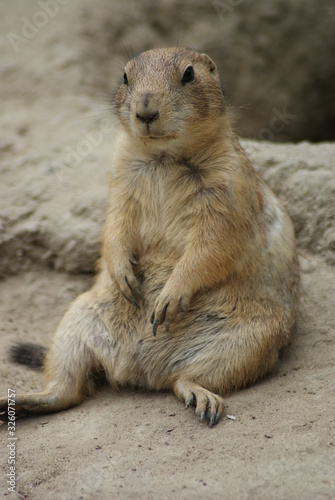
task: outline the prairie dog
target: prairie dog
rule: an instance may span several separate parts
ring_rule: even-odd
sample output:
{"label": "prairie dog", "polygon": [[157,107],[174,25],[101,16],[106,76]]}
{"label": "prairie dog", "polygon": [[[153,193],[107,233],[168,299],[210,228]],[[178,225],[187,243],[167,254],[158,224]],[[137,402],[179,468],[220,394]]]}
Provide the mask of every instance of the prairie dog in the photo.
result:
{"label": "prairie dog", "polygon": [[[298,310],[299,288],[299,269],[292,223],[278,199],[254,171],[231,128],[217,68],[209,56],[179,47],[144,52],[127,63],[115,100],[120,127],[112,168],[109,207],[103,235],[102,255],[94,287],[76,299],[60,323],[44,361],[46,388],[38,394],[23,394],[16,397],[16,416],[62,410],[78,404],[94,390],[92,374],[101,369],[112,386],[140,386],[155,390],[171,389],[187,406],[194,405],[196,414],[212,426],[217,423],[224,411],[223,396],[229,392],[253,383],[276,367],[279,349],[288,343]],[[1,399],[0,411],[7,412],[7,399]]]}

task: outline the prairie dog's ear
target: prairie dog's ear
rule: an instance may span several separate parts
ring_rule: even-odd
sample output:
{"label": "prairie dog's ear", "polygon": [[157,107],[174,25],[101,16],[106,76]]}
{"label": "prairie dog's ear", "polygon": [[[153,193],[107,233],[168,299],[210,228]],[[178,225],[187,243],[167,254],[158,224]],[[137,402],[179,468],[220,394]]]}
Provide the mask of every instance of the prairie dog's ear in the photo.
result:
{"label": "prairie dog's ear", "polygon": [[216,79],[218,78],[218,72],[216,64],[213,61],[207,54],[203,53],[199,55],[201,58],[207,65],[213,77]]}
{"label": "prairie dog's ear", "polygon": [[204,53],[200,54],[200,55],[203,60],[208,66],[211,72],[213,72],[218,69],[217,68],[216,65],[208,55]]}

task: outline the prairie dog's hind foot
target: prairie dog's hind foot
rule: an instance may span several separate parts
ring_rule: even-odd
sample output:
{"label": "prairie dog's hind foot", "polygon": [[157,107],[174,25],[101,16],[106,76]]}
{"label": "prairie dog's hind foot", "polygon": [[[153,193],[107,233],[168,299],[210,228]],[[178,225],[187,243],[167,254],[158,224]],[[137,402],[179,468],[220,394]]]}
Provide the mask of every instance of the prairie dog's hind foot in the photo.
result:
{"label": "prairie dog's hind foot", "polygon": [[178,398],[185,402],[185,407],[187,408],[194,404],[195,408],[195,414],[199,417],[201,421],[205,421],[207,416],[210,428],[211,427],[218,423],[223,414],[224,408],[224,403],[223,398],[205,389],[198,384],[185,379],[179,379],[174,385],[174,392]]}

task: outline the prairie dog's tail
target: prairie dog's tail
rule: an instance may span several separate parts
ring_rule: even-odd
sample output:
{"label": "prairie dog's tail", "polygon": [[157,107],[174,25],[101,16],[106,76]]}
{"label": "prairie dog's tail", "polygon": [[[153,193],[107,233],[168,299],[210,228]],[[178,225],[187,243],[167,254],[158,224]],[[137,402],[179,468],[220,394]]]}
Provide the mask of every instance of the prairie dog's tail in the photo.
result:
{"label": "prairie dog's tail", "polygon": [[44,362],[47,349],[46,347],[37,344],[31,343],[18,343],[13,345],[12,345],[9,351],[10,360],[13,362],[25,365],[35,369],[42,369]]}

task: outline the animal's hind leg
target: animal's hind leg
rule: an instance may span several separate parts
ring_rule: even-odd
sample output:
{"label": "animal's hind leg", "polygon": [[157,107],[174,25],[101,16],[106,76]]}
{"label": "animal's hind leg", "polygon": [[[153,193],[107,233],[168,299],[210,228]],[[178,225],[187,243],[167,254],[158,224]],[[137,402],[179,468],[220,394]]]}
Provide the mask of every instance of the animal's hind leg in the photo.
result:
{"label": "animal's hind leg", "polygon": [[[34,394],[17,394],[15,400],[15,411],[17,417],[34,414],[60,411],[80,403],[92,390],[94,385],[91,378],[92,371],[99,369],[101,365],[94,347],[94,338],[108,338],[108,331],[99,313],[98,301],[95,292],[91,290],[77,298],[62,320],[57,330],[51,346],[47,353],[44,366],[47,383],[44,391]],[[6,419],[8,399],[0,399],[0,418]]]}
{"label": "animal's hind leg", "polygon": [[210,428],[217,423],[223,414],[224,404],[223,399],[219,396],[207,390],[198,384],[186,379],[180,378],[174,383],[173,389],[177,397],[185,402],[186,407],[193,405],[196,407],[195,412],[200,418],[201,421],[205,421],[206,415],[208,417]]}

